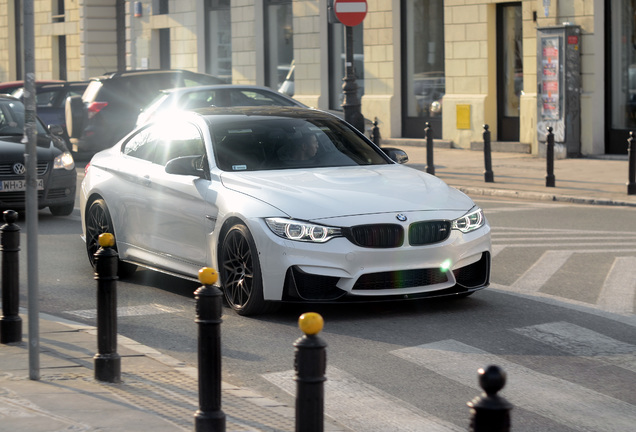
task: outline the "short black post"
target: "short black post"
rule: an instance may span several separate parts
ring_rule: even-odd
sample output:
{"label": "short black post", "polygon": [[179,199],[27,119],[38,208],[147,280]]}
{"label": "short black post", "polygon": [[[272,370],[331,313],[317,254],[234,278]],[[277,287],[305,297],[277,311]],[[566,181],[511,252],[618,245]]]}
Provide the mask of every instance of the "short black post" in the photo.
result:
{"label": "short black post", "polygon": [[114,383],[121,382],[121,359],[117,351],[117,271],[118,255],[114,247],[114,236],[109,233],[102,233],[98,239],[100,247],[94,255],[95,265],[95,278],[97,282],[97,329],[98,351],[94,358],[94,376],[96,380]]}
{"label": "short black post", "polygon": [[504,387],[506,380],[506,375],[502,368],[495,365],[491,365],[484,369],[478,369],[479,381],[479,385],[485,391],[480,395],[467,404],[471,409],[470,432],[510,432],[510,412],[512,405],[504,398],[496,394]]}
{"label": "short black post", "polygon": [[372,135],[372,139],[373,143],[377,145],[379,148],[381,142],[380,131],[378,125],[378,120],[376,116],[373,122]]}
{"label": "short black post", "polygon": [[426,122],[425,125],[426,147],[427,161],[426,172],[430,174],[435,175],[435,170],[433,158],[434,157],[434,153],[433,149],[434,145],[433,140],[433,131],[431,126],[429,122]]}
{"label": "short black post", "polygon": [[634,133],[630,131],[630,136],[628,140],[628,173],[627,194],[630,195],[636,195],[636,150],[634,142]]}
{"label": "short black post", "polygon": [[218,274],[214,269],[205,267],[199,271],[199,280],[203,285],[194,292],[196,301],[196,317],[195,321],[198,325],[198,366],[199,388],[199,408],[195,414],[195,432],[224,432],[226,428],[226,416],[221,407],[222,376],[221,372],[221,339],[222,293],[219,288],[213,285],[218,279]]}
{"label": "short black post", "polygon": [[295,352],[295,367],[296,375],[294,379],[297,383],[296,414],[296,432],[324,432],[324,387],[326,367],[326,344],[318,335],[324,324],[323,318],[317,313],[309,312],[301,315],[299,319],[299,327],[305,334],[294,342]]}
{"label": "short black post", "polygon": [[494,174],[492,170],[491,142],[491,135],[488,124],[483,124],[484,133],[483,131],[484,151],[485,170],[484,172],[485,182],[494,182]]}
{"label": "short black post", "polygon": [[548,127],[547,141],[546,143],[547,147],[546,154],[547,168],[546,183],[546,187],[555,187],[554,164],[554,136],[552,127]]}
{"label": "short black post", "polygon": [[19,314],[19,268],[20,234],[20,227],[15,223],[18,217],[18,213],[12,210],[7,210],[3,212],[3,218],[6,223],[0,228],[1,232],[2,256],[2,317],[0,317],[0,343],[4,344],[18,342],[22,342],[22,320]]}

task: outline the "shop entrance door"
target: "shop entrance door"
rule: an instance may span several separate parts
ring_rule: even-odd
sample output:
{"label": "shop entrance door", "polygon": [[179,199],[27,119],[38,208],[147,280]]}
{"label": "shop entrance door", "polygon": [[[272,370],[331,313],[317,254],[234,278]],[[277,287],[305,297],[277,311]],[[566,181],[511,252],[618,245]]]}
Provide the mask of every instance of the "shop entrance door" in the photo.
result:
{"label": "shop entrance door", "polygon": [[522,10],[521,3],[503,3],[497,5],[497,79],[498,141],[519,141],[519,125],[520,97],[523,87],[523,61],[522,38]]}

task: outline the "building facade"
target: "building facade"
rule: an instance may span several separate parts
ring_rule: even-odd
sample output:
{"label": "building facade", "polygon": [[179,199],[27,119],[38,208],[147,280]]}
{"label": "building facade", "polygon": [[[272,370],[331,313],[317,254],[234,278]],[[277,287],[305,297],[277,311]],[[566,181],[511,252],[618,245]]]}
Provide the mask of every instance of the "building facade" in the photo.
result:
{"label": "building facade", "polygon": [[[557,143],[565,144],[568,155],[626,154],[628,132],[636,127],[636,0],[366,0],[367,14],[362,24],[352,28],[353,60],[363,116],[379,120],[383,138],[422,139],[427,122],[436,137],[458,148],[470,148],[473,143],[482,141],[483,125],[488,124],[491,136],[502,148],[522,145],[535,155],[543,153],[546,125],[554,126]],[[342,89],[345,66],[345,27],[336,20],[333,0],[34,0],[36,79],[82,80],[109,71],[129,69],[177,68],[213,74],[231,82],[263,85],[278,89],[313,107],[338,110],[343,102]],[[0,82],[22,78],[21,0],[1,0],[0,11]]]}

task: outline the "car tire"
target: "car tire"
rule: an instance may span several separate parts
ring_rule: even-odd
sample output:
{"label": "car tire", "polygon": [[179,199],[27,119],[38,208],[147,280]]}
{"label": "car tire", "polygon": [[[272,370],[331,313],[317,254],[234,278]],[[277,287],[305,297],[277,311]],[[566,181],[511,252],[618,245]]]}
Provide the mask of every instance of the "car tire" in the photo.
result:
{"label": "car tire", "polygon": [[223,237],[219,257],[220,275],[224,296],[229,306],[240,315],[245,316],[261,314],[272,310],[272,305],[264,300],[261,269],[256,246],[252,236],[247,227],[243,223],[238,223],[229,228]]}
{"label": "car tire", "polygon": [[81,96],[71,96],[66,99],[65,106],[65,117],[67,133],[72,138],[80,138],[84,129],[86,117],[87,115],[84,103]]}
{"label": "car tire", "polygon": [[74,202],[72,203],[65,204],[53,206],[48,207],[53,216],[66,216],[71,215],[74,209]]}
{"label": "car tire", "polygon": [[[98,241],[99,236],[104,233],[110,233],[114,235],[114,228],[107,205],[103,199],[97,199],[91,203],[86,212],[85,218],[86,234],[86,247],[89,260],[94,269],[95,265],[95,254],[100,247]],[[136,270],[137,266],[129,263],[118,260],[118,276],[121,278],[130,277]]]}

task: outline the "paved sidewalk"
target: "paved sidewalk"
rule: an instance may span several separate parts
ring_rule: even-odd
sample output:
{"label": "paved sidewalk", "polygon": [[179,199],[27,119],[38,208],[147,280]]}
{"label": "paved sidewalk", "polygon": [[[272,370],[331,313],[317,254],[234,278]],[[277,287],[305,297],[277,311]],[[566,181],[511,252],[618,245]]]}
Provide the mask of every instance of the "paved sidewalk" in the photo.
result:
{"label": "paved sidewalk", "polygon": [[[29,316],[22,312],[23,342],[0,345],[0,430],[22,432],[100,431],[145,432],[192,431],[194,427],[194,414],[199,407],[197,370],[159,352],[118,335],[118,353],[121,357],[121,383],[104,383],[94,379],[94,357],[97,347],[96,328],[40,314],[40,380],[29,380],[30,372],[27,329]],[[227,431],[289,432],[295,430],[295,408],[263,397],[250,390],[222,383],[222,409],[226,416]],[[325,417],[325,431],[338,432],[350,431]]]}
{"label": "paved sidewalk", "polygon": [[[485,165],[483,151],[441,148],[435,147],[433,155],[433,163],[435,167],[435,175],[474,198],[483,195],[513,198],[535,199],[586,204],[636,206],[636,195],[627,195],[627,184],[629,177],[627,156],[617,156],[610,159],[577,158],[563,159],[555,159],[554,164],[555,187],[546,187],[547,162],[545,158],[519,153],[492,152],[492,169],[494,176],[494,183],[485,183],[484,178]],[[382,146],[393,146],[404,150],[409,156],[408,165],[425,171],[427,162],[425,144],[421,146],[403,145],[398,142],[383,142]]]}

